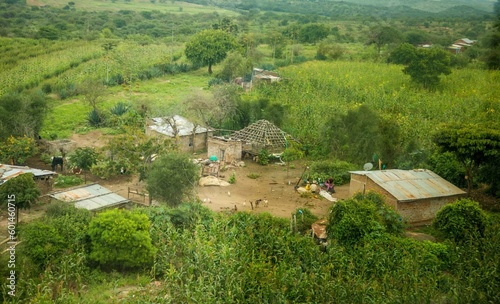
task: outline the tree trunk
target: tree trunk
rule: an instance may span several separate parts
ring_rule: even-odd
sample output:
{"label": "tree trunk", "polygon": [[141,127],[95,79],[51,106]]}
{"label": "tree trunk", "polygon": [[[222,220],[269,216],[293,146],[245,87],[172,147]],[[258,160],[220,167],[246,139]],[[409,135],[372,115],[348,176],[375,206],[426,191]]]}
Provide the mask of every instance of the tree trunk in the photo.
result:
{"label": "tree trunk", "polygon": [[211,74],[212,74],[212,65],[213,64],[209,63],[208,68],[208,73]]}

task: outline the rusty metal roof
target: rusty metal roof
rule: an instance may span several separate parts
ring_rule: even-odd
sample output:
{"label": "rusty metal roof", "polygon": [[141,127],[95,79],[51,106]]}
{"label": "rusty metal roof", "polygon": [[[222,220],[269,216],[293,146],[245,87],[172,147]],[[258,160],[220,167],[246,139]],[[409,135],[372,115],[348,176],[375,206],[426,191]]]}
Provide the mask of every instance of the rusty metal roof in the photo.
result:
{"label": "rusty metal roof", "polygon": [[129,200],[105,188],[98,184],[92,184],[51,194],[50,196],[64,202],[74,203],[76,208],[84,208],[91,211],[95,211],[101,209],[115,206],[127,203],[129,202]]}
{"label": "rusty metal roof", "polygon": [[351,171],[351,173],[366,176],[378,185],[387,191],[399,201],[412,201],[422,199],[462,195],[466,193],[460,189],[433,172],[425,169],[405,170],[393,169],[391,170],[359,171]]}

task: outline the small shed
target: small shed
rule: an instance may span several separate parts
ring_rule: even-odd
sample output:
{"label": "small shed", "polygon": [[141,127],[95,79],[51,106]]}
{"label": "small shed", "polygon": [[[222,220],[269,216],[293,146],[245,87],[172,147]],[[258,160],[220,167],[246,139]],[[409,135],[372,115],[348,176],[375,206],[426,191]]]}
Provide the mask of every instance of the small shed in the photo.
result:
{"label": "small shed", "polygon": [[146,134],[150,136],[166,136],[175,139],[177,145],[180,150],[186,152],[192,152],[207,149],[207,142],[209,137],[213,135],[213,129],[203,127],[195,124],[183,117],[178,115],[175,115],[171,117],[162,117],[152,118],[148,123],[146,130]]}
{"label": "small shed", "polygon": [[11,179],[23,174],[28,173],[33,174],[33,178],[35,182],[40,189],[42,193],[47,193],[52,189],[53,183],[53,178],[57,176],[57,173],[53,171],[32,168],[25,166],[18,166],[12,165],[0,164],[0,185],[6,182]]}
{"label": "small shed", "polygon": [[239,140],[242,142],[242,152],[251,154],[252,155],[258,155],[261,150],[264,149],[273,154],[279,154],[283,152],[287,146],[286,133],[270,122],[266,120],[258,120],[258,121],[239,131],[234,132],[231,136],[232,139]]}
{"label": "small shed", "polygon": [[415,224],[427,222],[433,219],[438,211],[445,205],[465,196],[465,192],[439,176],[432,171],[423,169],[407,170],[391,169],[393,170],[357,171],[352,171],[350,185],[349,194],[352,195],[357,192],[362,192],[371,190],[382,194],[386,199],[386,203],[396,211],[411,224]]}
{"label": "small shed", "polygon": [[69,203],[73,203],[76,208],[83,208],[92,211],[98,211],[106,208],[115,207],[122,207],[130,202],[129,200],[121,196],[98,184],[91,184],[54,193],[49,196],[61,201]]}
{"label": "small shed", "polygon": [[208,151],[207,155],[211,156],[214,155],[221,161],[225,163],[231,163],[236,162],[241,160],[242,156],[242,144],[241,140],[223,137],[214,137],[216,136],[208,138]]}

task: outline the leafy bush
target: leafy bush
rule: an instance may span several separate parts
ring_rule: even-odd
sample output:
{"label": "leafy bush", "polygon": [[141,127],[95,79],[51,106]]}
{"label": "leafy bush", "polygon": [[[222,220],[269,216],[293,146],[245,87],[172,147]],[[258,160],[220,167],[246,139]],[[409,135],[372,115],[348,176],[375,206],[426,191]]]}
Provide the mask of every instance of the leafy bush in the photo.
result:
{"label": "leafy bush", "polygon": [[306,234],[310,231],[311,227],[312,224],[318,220],[318,217],[313,214],[312,213],[308,208],[300,208],[295,211],[295,215],[297,220],[297,230],[302,234]]}
{"label": "leafy bush", "polygon": [[485,212],[480,207],[478,203],[469,199],[460,199],[454,203],[444,206],[437,214],[432,224],[433,228],[440,232],[444,238],[451,239],[457,242],[465,242],[469,240],[483,237],[486,228],[488,224],[488,218]]}
{"label": "leafy bush", "polygon": [[51,262],[55,262],[66,254],[80,252],[84,252],[88,245],[87,227],[91,219],[91,213],[84,209],[77,209],[73,205],[62,202],[55,202],[48,206],[46,217],[30,222],[20,228],[20,237],[23,242],[23,251],[37,267],[43,268]]}
{"label": "leafy bush", "polygon": [[209,79],[208,83],[208,87],[210,87],[223,84],[224,82],[224,80],[219,78],[212,78],[210,79]]}
{"label": "leafy bush", "polygon": [[236,183],[236,176],[235,172],[233,172],[230,177],[228,181],[231,185],[232,184]]}
{"label": "leafy bush", "polygon": [[91,242],[91,247],[90,258],[106,268],[117,269],[132,268],[149,265],[151,264],[156,250],[151,243],[151,237],[149,232],[150,224],[148,217],[144,214],[117,209],[101,212],[90,222],[88,231]]}
{"label": "leafy bush", "polygon": [[180,205],[185,197],[191,194],[198,179],[198,167],[184,154],[172,152],[160,157],[153,162],[147,177],[147,188],[151,196],[156,199],[165,202],[172,206]]}
{"label": "leafy bush", "polygon": [[348,200],[338,202],[331,208],[328,220],[327,232],[330,238],[336,239],[340,244],[349,245],[354,245],[360,242],[364,238],[368,236],[373,238],[381,235],[386,232],[397,235],[401,235],[404,230],[404,225],[399,215],[385,204],[381,196],[374,192],[368,192],[368,195],[358,195]]}
{"label": "leafy bush", "polygon": [[82,184],[83,180],[80,178],[76,176],[72,175],[58,175],[58,176],[54,181],[54,186],[57,188],[65,188]]}
{"label": "leafy bush", "polygon": [[435,153],[430,157],[429,162],[432,171],[458,187],[464,188],[467,187],[467,182],[464,177],[466,173],[463,167],[452,152],[445,152],[443,153]]}
{"label": "leafy bush", "polygon": [[269,162],[269,152],[267,150],[263,149],[259,152],[258,159],[258,163],[262,165],[267,165]]}
{"label": "leafy bush", "polygon": [[340,185],[348,183],[350,180],[350,175],[349,171],[355,170],[356,166],[350,163],[343,161],[337,161],[339,160],[332,161],[327,160],[323,161],[313,162],[310,167],[311,174],[310,177],[314,180],[325,181],[332,176],[336,185]]}

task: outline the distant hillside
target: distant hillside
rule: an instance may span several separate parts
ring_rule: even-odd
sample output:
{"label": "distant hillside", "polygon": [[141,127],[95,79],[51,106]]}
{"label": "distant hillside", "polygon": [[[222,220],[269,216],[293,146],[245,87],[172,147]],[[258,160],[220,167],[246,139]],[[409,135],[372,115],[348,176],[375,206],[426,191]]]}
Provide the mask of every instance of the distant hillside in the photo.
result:
{"label": "distant hillside", "polygon": [[424,11],[436,13],[447,10],[454,7],[467,6],[476,10],[480,10],[492,13],[495,0],[344,0],[338,2],[346,2],[365,5],[369,5],[381,7],[391,7],[404,6]]}
{"label": "distant hillside", "polygon": [[252,1],[240,0],[184,0],[187,2],[199,4],[216,6],[228,9],[247,11],[257,9],[261,11],[269,11],[327,16],[332,18],[341,19],[355,19],[369,16],[379,18],[431,18],[435,19],[452,18],[482,19],[486,16],[492,15],[492,10],[493,2],[488,0],[478,0],[467,2],[459,0],[446,0],[442,1],[422,0],[349,0],[344,1],[328,0],[256,0]]}

